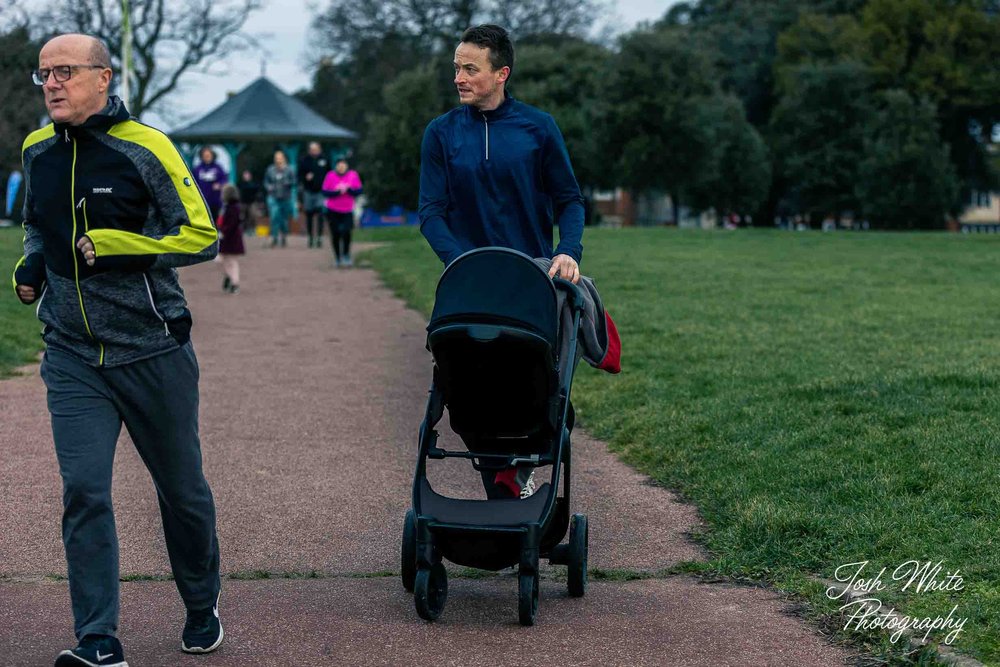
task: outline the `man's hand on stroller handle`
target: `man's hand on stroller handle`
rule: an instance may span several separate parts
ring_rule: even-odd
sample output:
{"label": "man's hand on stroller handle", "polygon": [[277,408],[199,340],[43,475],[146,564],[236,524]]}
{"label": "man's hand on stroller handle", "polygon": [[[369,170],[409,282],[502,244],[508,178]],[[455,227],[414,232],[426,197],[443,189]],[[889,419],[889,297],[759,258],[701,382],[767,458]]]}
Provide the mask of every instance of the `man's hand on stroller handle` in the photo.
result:
{"label": "man's hand on stroller handle", "polygon": [[580,273],[578,264],[571,256],[564,254],[554,256],[548,274],[550,278],[558,276],[575,284],[579,283],[580,277]]}

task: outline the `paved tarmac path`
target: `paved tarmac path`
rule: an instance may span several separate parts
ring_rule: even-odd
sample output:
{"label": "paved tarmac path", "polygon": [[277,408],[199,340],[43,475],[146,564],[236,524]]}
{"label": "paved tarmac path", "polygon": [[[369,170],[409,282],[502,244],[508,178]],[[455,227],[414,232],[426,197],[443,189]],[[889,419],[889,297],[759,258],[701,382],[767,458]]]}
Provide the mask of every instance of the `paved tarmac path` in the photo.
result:
{"label": "paved tarmac path", "polygon": [[[152,484],[126,434],[120,440],[114,478],[114,497],[121,550],[122,612],[120,633],[131,667],[183,665],[592,665],[844,665],[850,656],[793,615],[793,606],[772,591],[699,582],[687,576],[661,576],[630,582],[593,582],[585,599],[568,598],[562,567],[544,570],[537,626],[523,629],[517,623],[516,578],[508,573],[479,579],[453,567],[447,606],[437,624],[421,622],[398,579],[398,544],[415,461],[416,437],[430,379],[430,357],[424,349],[424,320],[385,289],[371,269],[331,269],[328,250],[307,249],[303,239],[293,238],[289,249],[261,249],[254,239],[243,264],[242,294],[221,293],[221,266],[211,263],[182,270],[182,279],[195,317],[194,338],[201,367],[201,431],[206,473],[217,501],[224,578],[221,611],[227,635],[224,647],[211,656],[187,657],[178,651],[184,610],[171,580]],[[41,380],[35,366],[0,386],[0,665],[50,665],[58,651],[74,644],[59,526],[61,492]],[[590,515],[590,568],[653,573],[704,556],[688,535],[699,527],[697,512],[611,456],[604,445],[579,432],[574,435],[574,510]],[[457,493],[476,494],[478,477],[454,461],[432,471],[432,484]]]}

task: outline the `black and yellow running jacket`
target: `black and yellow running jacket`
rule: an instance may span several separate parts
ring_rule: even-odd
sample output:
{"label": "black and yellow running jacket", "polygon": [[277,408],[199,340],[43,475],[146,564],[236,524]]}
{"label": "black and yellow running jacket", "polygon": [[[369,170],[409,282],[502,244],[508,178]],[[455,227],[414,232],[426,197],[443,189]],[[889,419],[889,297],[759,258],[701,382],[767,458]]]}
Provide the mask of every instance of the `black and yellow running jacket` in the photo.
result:
{"label": "black and yellow running jacket", "polygon": [[[110,367],[129,363],[176,349],[189,341],[191,319],[175,268],[212,259],[217,253],[218,235],[204,200],[186,164],[171,141],[162,132],[133,120],[119,98],[111,97],[105,110],[80,125],[51,124],[29,135],[23,145],[22,158],[26,183],[24,256],[16,265],[12,283],[33,286],[40,295],[37,310],[46,344],[66,349],[93,365]],[[86,234],[94,244],[96,259],[93,267],[87,265],[75,244]]]}

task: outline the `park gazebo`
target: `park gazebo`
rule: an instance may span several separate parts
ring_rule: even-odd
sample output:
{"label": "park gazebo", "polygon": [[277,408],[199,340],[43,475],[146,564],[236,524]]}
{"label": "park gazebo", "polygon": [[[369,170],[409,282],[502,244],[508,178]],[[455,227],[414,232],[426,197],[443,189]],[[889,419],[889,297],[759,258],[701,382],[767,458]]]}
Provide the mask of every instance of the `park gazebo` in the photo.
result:
{"label": "park gazebo", "polygon": [[331,160],[344,152],[348,144],[357,139],[357,134],[325,119],[300,100],[286,93],[265,77],[261,76],[208,114],[188,125],[169,134],[189,162],[193,162],[199,145],[222,144],[231,159],[230,181],[236,182],[237,158],[249,143],[268,142],[285,151],[292,169],[296,168],[301,145],[311,141],[319,141],[325,145]]}

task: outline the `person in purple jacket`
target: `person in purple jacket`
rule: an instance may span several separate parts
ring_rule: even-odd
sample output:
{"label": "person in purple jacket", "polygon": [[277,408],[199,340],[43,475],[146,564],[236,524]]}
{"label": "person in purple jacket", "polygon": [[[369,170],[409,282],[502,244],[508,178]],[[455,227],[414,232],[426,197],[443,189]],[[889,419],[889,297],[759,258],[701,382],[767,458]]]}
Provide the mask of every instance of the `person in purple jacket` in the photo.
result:
{"label": "person in purple jacket", "polygon": [[214,223],[218,225],[218,218],[222,205],[222,188],[229,181],[228,172],[216,162],[216,154],[211,148],[206,146],[201,149],[200,155],[201,163],[193,169],[193,174],[209,208]]}
{"label": "person in purple jacket", "polygon": [[[445,266],[467,251],[486,246],[498,246],[516,249],[534,258],[552,259],[549,274],[579,283],[585,206],[562,136],[552,116],[511,97],[505,89],[514,65],[514,48],[506,29],[495,25],[481,25],[466,30],[454,54],[455,85],[462,105],[433,120],[425,130],[421,151],[419,214],[421,231]],[[489,497],[518,496],[530,491],[529,468],[519,468],[516,476],[502,473],[493,478],[484,472],[483,482]],[[559,225],[559,246],[553,250],[553,222]]]}

